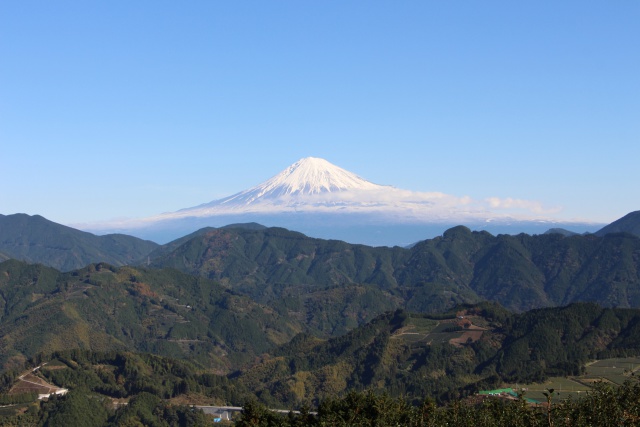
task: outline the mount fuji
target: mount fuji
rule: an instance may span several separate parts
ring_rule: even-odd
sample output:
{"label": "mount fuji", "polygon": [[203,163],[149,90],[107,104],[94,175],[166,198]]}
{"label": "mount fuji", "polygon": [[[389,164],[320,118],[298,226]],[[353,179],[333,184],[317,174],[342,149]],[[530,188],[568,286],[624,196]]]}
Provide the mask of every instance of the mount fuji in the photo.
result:
{"label": "mount fuji", "polygon": [[520,201],[491,199],[479,201],[466,197],[457,197],[437,192],[417,192],[399,189],[392,186],[376,184],[320,158],[308,157],[300,160],[266,181],[242,192],[197,206],[146,218],[115,223],[85,225],[82,229],[99,233],[114,232],[125,233],[159,242],[168,241],[207,226],[219,227],[230,224],[255,222],[268,226],[278,226],[301,232],[314,237],[331,238],[372,245],[405,245],[441,234],[448,228],[462,224],[474,229],[483,229],[495,233],[541,233],[552,227],[560,227],[581,232],[599,229],[597,224],[558,222],[527,210],[523,213],[503,208],[528,206]]}
{"label": "mount fuji", "polygon": [[310,211],[316,212],[320,210],[334,211],[338,206],[344,207],[348,204],[353,209],[372,202],[384,192],[394,191],[393,187],[374,184],[323,159],[310,157],[300,160],[270,179],[254,187],[231,196],[192,208],[184,209],[170,215],[214,216],[224,213],[276,213]]}

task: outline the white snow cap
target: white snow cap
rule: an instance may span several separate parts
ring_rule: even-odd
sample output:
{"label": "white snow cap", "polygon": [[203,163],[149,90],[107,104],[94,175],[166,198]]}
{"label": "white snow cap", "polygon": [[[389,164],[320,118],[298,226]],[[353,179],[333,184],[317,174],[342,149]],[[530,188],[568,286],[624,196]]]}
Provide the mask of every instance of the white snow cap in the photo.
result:
{"label": "white snow cap", "polygon": [[[490,200],[491,206],[485,201],[478,201],[466,196],[458,197],[438,192],[418,192],[399,189],[392,186],[378,185],[364,179],[321,158],[307,157],[298,161],[271,178],[253,187],[230,196],[203,204],[138,220],[135,226],[140,227],[173,220],[187,221],[205,217],[243,215],[234,222],[246,222],[246,214],[273,217],[282,214],[363,214],[381,223],[426,223],[455,222],[459,223],[495,220],[523,221],[540,220],[540,215],[506,211],[493,212],[491,208],[500,207],[501,200]],[[508,199],[505,207],[527,207],[522,201]]]}
{"label": "white snow cap", "polygon": [[272,200],[284,197],[290,197],[313,196],[365,190],[377,190],[391,188],[372,183],[321,158],[306,157],[293,164],[279,174],[256,186],[219,201],[215,201],[207,205],[220,204],[252,204],[258,201]]}
{"label": "white snow cap", "polygon": [[382,187],[366,180],[321,158],[308,157],[302,159],[290,166],[282,172],[261,184],[249,190],[258,197],[275,197],[285,195],[308,195],[350,190],[365,190],[378,189]]}

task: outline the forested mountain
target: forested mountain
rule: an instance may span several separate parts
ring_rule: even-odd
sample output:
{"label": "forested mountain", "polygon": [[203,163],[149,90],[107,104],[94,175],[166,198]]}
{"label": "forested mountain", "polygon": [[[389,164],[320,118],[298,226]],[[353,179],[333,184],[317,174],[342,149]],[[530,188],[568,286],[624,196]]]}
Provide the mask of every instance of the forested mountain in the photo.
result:
{"label": "forested mountain", "polygon": [[[202,362],[207,356],[201,351],[173,351],[182,361],[149,354],[136,355],[123,350],[127,344],[133,349],[136,345],[124,342],[105,343],[99,350],[85,341],[88,332],[71,325],[63,337],[67,345],[49,352],[28,354],[34,366],[54,359],[54,364],[41,370],[46,379],[66,388],[84,387],[113,398],[131,397],[142,392],[149,392],[160,398],[168,399],[187,393],[195,393],[221,404],[241,405],[252,397],[274,407],[298,407],[304,404],[315,405],[322,401],[356,391],[382,392],[418,403],[428,396],[443,402],[472,394],[481,389],[497,388],[506,381],[523,382],[543,382],[547,376],[579,375],[585,363],[595,358],[640,355],[640,310],[602,308],[594,304],[582,303],[559,308],[540,309],[514,315],[492,302],[458,307],[455,311],[433,315],[410,313],[398,310],[384,314],[344,335],[324,340],[302,332],[281,346],[267,345],[258,359],[255,352],[242,368],[226,377]],[[43,327],[41,322],[30,329],[20,328],[19,332],[37,340],[46,339],[46,332],[39,336],[33,329]],[[22,368],[26,359],[14,357],[8,368]],[[242,345],[248,352],[256,336],[236,337],[246,342]],[[13,375],[3,375],[0,389],[11,387]],[[157,338],[136,336],[138,342],[157,342]],[[198,345],[194,339],[183,339],[189,346]],[[106,326],[94,322],[91,327],[105,330]],[[163,352],[157,345],[153,350]]]}
{"label": "forested mountain", "polygon": [[118,266],[129,264],[142,258],[158,246],[156,243],[121,234],[113,234],[102,236],[98,236],[58,224],[37,215],[31,216],[24,214],[0,215],[0,251],[8,257],[32,263],[40,263],[64,271],[68,271],[86,266],[91,263],[105,262]]}
{"label": "forested mountain", "polygon": [[[15,384],[25,383],[17,378],[18,372],[4,373],[1,398],[8,402],[24,404],[3,406],[0,415],[0,425],[7,426],[164,426],[184,427],[210,426],[214,418],[184,404],[199,399],[220,404],[231,401],[245,402],[251,394],[236,387],[225,377],[201,371],[195,364],[161,356],[120,351],[101,352],[66,350],[30,360],[33,364],[29,366],[29,382],[22,389],[38,389],[42,381],[63,386],[70,391],[63,397],[54,395],[42,402],[34,401],[37,397],[36,392],[17,394]],[[40,367],[33,371],[34,364]]]}
{"label": "forested mountain", "polygon": [[[312,404],[356,390],[383,391],[418,402],[428,395],[444,401],[510,381],[541,381],[549,375],[574,375],[592,358],[640,355],[640,310],[624,308],[640,308],[640,237],[627,232],[596,235],[494,235],[457,226],[435,239],[421,241],[410,248],[357,246],[340,241],[316,239],[281,228],[268,228],[255,224],[236,224],[223,228],[205,228],[163,246],[123,236],[95,236],[54,224],[40,217],[16,215],[0,219],[0,323],[0,363],[5,372],[24,366],[27,359],[39,360],[57,354],[66,366],[46,374],[64,383],[92,385],[94,392],[131,397],[145,390],[158,398],[176,397],[192,388],[208,394],[214,386],[222,400],[255,397],[265,403],[284,407]],[[16,250],[26,259],[68,266],[78,263],[84,266],[67,272],[14,259]],[[139,266],[118,266],[103,262],[82,264],[92,257],[100,258],[115,257],[118,264],[137,262]],[[99,364],[89,374],[76,372],[84,364]],[[184,360],[185,366],[149,354]],[[171,411],[153,399],[154,411]]]}
{"label": "forested mountain", "polygon": [[551,228],[544,233],[547,234],[560,234],[568,237],[569,236],[573,236],[579,234],[579,233],[574,232],[561,228]]}
{"label": "forested mountain", "polygon": [[640,307],[640,238],[629,234],[608,234],[602,237],[591,235],[564,236],[560,234],[530,235],[492,235],[486,232],[471,232],[467,227],[459,226],[449,230],[441,237],[420,242],[409,249],[354,245],[339,241],[315,239],[280,228],[253,230],[240,228],[207,230],[178,245],[172,244],[170,251],[159,249],[150,266],[175,268],[187,273],[215,279],[225,286],[247,294],[264,303],[290,296],[305,294],[332,286],[343,289],[355,285],[371,285],[364,292],[374,289],[402,301],[400,306],[415,311],[435,311],[461,303],[492,299],[513,310],[563,305],[579,301],[595,301],[610,307]]}
{"label": "forested mountain", "polygon": [[[585,363],[593,358],[640,355],[640,309],[603,308],[591,302],[514,314],[495,303],[466,304],[441,314],[421,314],[392,309],[365,323],[364,317],[355,319],[356,328],[346,324],[344,318],[358,308],[363,317],[368,305],[360,300],[374,285],[344,285],[311,292],[302,309],[286,298],[271,307],[257,303],[209,279],[169,270],[111,266],[100,262],[65,274],[47,267],[11,260],[0,263],[0,354],[4,373],[0,378],[0,388],[8,389],[29,358],[32,367],[44,361],[53,361],[52,366],[42,368],[41,377],[72,390],[68,398],[51,400],[29,417],[61,417],[77,399],[87,408],[106,397],[130,399],[126,410],[97,412],[105,424],[130,416],[143,421],[146,417],[189,416],[189,411],[162,403],[162,399],[175,399],[174,404],[201,399],[240,406],[253,397],[271,406],[286,408],[331,401],[352,391],[383,392],[419,403],[428,397],[444,402],[475,393],[479,389],[497,388],[505,381],[542,381],[549,375],[563,376],[580,373]],[[375,313],[386,294],[367,302]],[[146,415],[136,411],[144,400]],[[359,287],[363,295],[351,294]]]}
{"label": "forested mountain", "polygon": [[[154,259],[169,254],[182,245],[199,236],[215,231],[218,228],[212,227],[206,227],[172,241],[166,244],[159,246],[149,253],[146,258],[145,261],[149,259]],[[237,228],[251,230],[264,230],[266,227],[256,223],[248,223],[244,224],[231,224],[220,228],[223,229],[232,229]]]}
{"label": "forested mountain", "polygon": [[286,343],[297,333],[306,330],[304,325],[295,318],[281,316],[273,310],[224,288],[210,280],[191,276],[172,270],[151,270],[127,267],[116,268],[106,264],[97,264],[63,274],[51,268],[10,260],[0,263],[0,361],[6,369],[38,353],[74,348],[98,351],[123,350],[143,351],[168,356],[190,359],[210,369],[225,372],[278,344]]}
{"label": "forested mountain", "polygon": [[[403,397],[393,397],[388,393],[377,393],[372,387],[366,391],[330,395],[322,400],[314,413],[303,407],[299,413],[277,414],[255,400],[255,396],[237,380],[199,371],[197,367],[187,362],[153,355],[124,352],[101,353],[73,350],[55,353],[32,361],[37,364],[46,363],[28,374],[32,381],[44,381],[61,385],[71,390],[65,397],[53,396],[42,402],[33,402],[33,393],[0,395],[3,401],[20,402],[24,404],[3,406],[0,421],[1,425],[42,426],[204,426],[211,425],[213,419],[195,408],[194,404],[235,404],[244,406],[242,414],[233,424],[239,426],[371,426],[486,426],[499,425],[532,426],[567,425],[576,426],[615,425],[636,426],[640,415],[639,402],[640,382],[632,379],[617,387],[601,382],[577,399],[557,400],[549,390],[549,405],[530,406],[524,398],[507,400],[488,396],[483,402],[478,396],[460,400],[455,398],[438,406],[430,395],[413,405]],[[116,408],[113,398],[120,403]],[[3,380],[11,379],[5,373]]]}
{"label": "forested mountain", "polygon": [[591,360],[640,354],[640,309],[603,308],[594,303],[580,303],[563,307],[540,309],[506,317],[498,331],[505,337],[501,348],[493,359],[496,370],[504,379],[522,381],[537,381],[546,375],[577,375],[586,362]]}
{"label": "forested mountain", "polygon": [[495,305],[485,303],[480,305],[463,307],[446,315],[431,316],[400,311],[385,314],[343,336],[322,340],[306,335],[299,335],[289,343],[263,356],[261,362],[242,372],[237,379],[243,387],[255,391],[262,400],[270,403],[309,404],[354,390],[370,390],[413,399],[418,403],[425,395],[447,400],[486,388],[498,388],[504,381],[541,382],[549,375],[562,376],[579,374],[587,361],[599,357],[614,357],[640,354],[640,310],[602,308],[590,303],[574,304],[566,307],[535,310],[520,314],[512,314]]}
{"label": "forested mountain", "polygon": [[610,233],[614,233],[625,232],[636,235],[636,236],[640,236],[640,211],[635,211],[630,213],[608,225],[597,231],[595,234],[599,236],[603,236]]}
{"label": "forested mountain", "polygon": [[403,301],[370,285],[335,286],[286,297],[268,307],[208,279],[185,274],[177,271],[127,267],[117,268],[100,262],[65,274],[48,267],[11,260],[0,263],[0,361],[5,369],[21,365],[29,357],[73,348],[97,351],[140,351],[190,360],[201,368],[220,373],[236,371],[241,385],[257,393],[264,401],[299,403],[352,389],[383,388],[393,393],[417,396],[436,393],[445,394],[478,382],[510,380],[538,380],[549,374],[575,373],[589,358],[630,354],[640,352],[640,310],[604,309],[592,304],[577,304],[562,308],[539,309],[515,315],[492,303],[459,307],[444,315],[406,313],[397,309]]}
{"label": "forested mountain", "polygon": [[[161,268],[167,267],[217,280],[224,286],[246,294],[261,302],[282,306],[285,302],[302,316],[308,315],[297,308],[325,297],[347,308],[345,320],[328,319],[318,328],[327,331],[334,322],[335,332],[341,332],[386,310],[398,307],[419,311],[433,311],[463,303],[491,299],[515,310],[567,304],[577,301],[597,301],[607,306],[640,307],[638,263],[639,240],[637,236],[606,233],[602,236],[586,235],[565,236],[555,233],[540,235],[492,235],[485,232],[473,232],[462,226],[452,228],[437,238],[419,242],[410,248],[371,247],[332,240],[315,239],[281,228],[266,228],[258,224],[236,224],[222,228],[205,228],[162,246],[125,235],[97,236],[57,224],[38,216],[16,215],[0,216],[0,260],[11,258],[48,265],[65,272],[91,263],[104,262],[117,266],[136,262]],[[629,231],[637,221],[637,211],[614,223]],[[356,300],[370,301],[374,306],[368,309]]]}

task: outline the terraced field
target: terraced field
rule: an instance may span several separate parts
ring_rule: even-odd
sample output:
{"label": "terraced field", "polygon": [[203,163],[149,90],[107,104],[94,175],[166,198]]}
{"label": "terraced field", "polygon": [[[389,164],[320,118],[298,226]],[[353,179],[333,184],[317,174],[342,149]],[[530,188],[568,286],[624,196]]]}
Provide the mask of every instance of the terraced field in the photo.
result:
{"label": "terraced field", "polygon": [[66,390],[60,388],[45,381],[44,379],[37,376],[37,368],[32,371],[27,372],[20,376],[14,386],[10,389],[8,394],[13,395],[28,393],[36,393],[40,395],[44,395],[57,394],[62,392],[66,393]]}
{"label": "terraced field", "polygon": [[586,373],[582,378],[583,382],[602,380],[608,381],[616,384],[620,384],[629,379],[631,373],[640,370],[640,357],[632,357],[630,358],[615,358],[596,361],[586,366]]}
{"label": "terraced field", "polygon": [[486,329],[473,324],[473,317],[453,319],[437,320],[423,318],[410,318],[407,325],[397,331],[393,336],[398,339],[402,339],[404,342],[412,344],[422,343],[427,345],[431,345],[449,343],[455,345],[460,345],[469,342],[474,342],[478,340]]}
{"label": "terraced field", "polygon": [[631,373],[640,371],[640,358],[636,357],[620,358],[605,359],[593,362],[586,366],[586,374],[574,377],[551,377],[547,382],[540,384],[508,384],[507,386],[517,390],[524,390],[526,397],[541,401],[546,401],[546,396],[542,395],[549,389],[554,389],[554,400],[560,400],[570,398],[574,399],[591,389],[591,384],[599,381],[603,381],[618,385],[631,378]]}

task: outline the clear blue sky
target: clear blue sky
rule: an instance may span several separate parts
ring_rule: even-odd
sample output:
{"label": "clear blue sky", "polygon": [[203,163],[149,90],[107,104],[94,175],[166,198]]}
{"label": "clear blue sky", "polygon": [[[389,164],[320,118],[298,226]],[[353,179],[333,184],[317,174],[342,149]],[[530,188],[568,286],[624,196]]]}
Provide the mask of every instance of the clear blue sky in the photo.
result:
{"label": "clear blue sky", "polygon": [[0,214],[38,213],[61,224],[145,216],[201,204],[258,184],[304,156],[322,157],[373,182],[416,191],[438,191],[458,196],[515,198],[537,201],[549,208],[562,207],[557,217],[609,222],[640,208],[640,1],[604,1],[185,1],[0,1]]}

